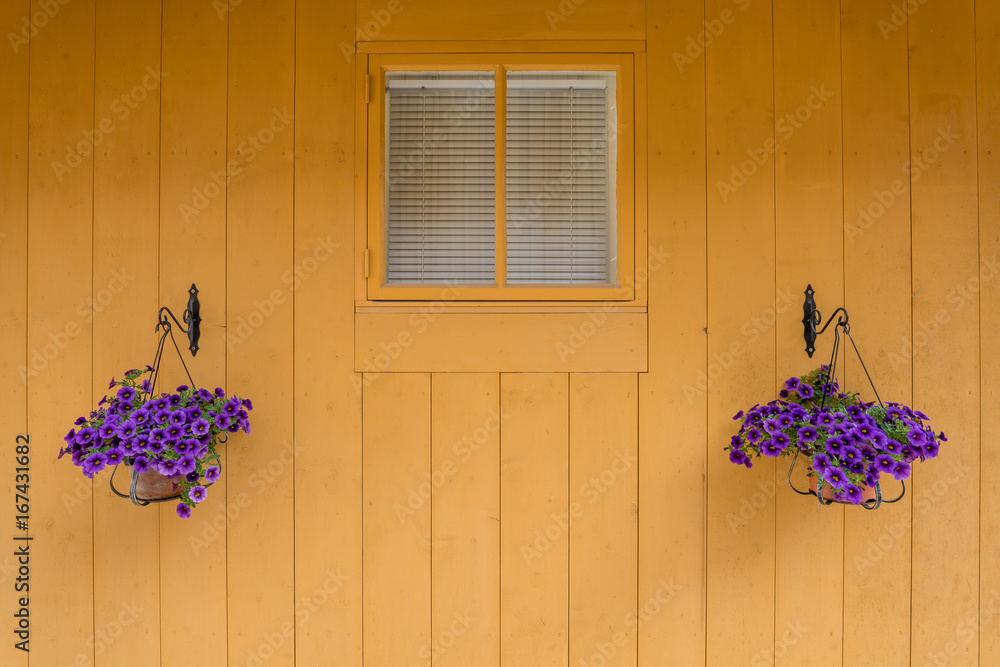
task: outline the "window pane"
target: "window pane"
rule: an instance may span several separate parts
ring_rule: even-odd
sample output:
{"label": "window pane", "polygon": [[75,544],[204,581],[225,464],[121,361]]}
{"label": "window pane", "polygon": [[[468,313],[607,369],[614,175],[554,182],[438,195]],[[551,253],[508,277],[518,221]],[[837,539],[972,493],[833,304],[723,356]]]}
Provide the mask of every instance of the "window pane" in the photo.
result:
{"label": "window pane", "polygon": [[495,270],[495,106],[494,77],[492,72],[391,72],[386,74],[386,269],[388,283],[493,283]]}
{"label": "window pane", "polygon": [[506,175],[507,274],[508,283],[614,283],[616,279],[616,173],[617,151],[616,90],[615,72],[508,72],[507,76]]}

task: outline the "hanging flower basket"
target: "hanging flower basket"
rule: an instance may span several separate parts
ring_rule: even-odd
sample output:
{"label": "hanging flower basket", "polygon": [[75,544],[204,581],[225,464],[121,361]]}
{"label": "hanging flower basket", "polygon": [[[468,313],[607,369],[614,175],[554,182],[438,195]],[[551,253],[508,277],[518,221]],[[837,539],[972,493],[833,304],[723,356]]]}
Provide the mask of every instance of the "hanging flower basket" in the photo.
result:
{"label": "hanging flower basket", "polygon": [[[810,464],[811,491],[797,491],[803,494],[815,494],[821,504],[839,502],[864,506],[872,510],[881,504],[898,501],[882,499],[880,482],[883,474],[902,482],[911,476],[913,462],[937,457],[941,443],[947,440],[943,433],[936,435],[926,422],[927,416],[902,404],[865,402],[856,394],[841,393],[829,366],[825,365],[807,375],[788,379],[776,400],[738,412],[734,419],[742,421],[740,429],[726,449],[732,462],[751,468],[753,457],[792,457],[789,481],[799,455],[805,456]],[[862,489],[872,487],[867,496]]]}
{"label": "hanging flower basket", "polygon": [[[92,478],[108,466],[114,466],[110,481],[112,492],[138,505],[179,500],[176,510],[181,518],[190,518],[192,508],[206,499],[207,489],[221,476],[221,464],[217,446],[227,441],[229,434],[241,431],[250,432],[249,411],[253,409],[250,400],[227,396],[220,387],[212,391],[196,387],[187,372],[191,385],[181,385],[173,392],[156,394],[155,389],[166,336],[173,338],[168,321],[164,317],[156,328],[164,327],[152,366],[127,371],[120,382],[112,378],[109,388],[118,390],[101,400],[88,417],[80,417],[64,439],[66,443],[58,457],[69,454],[74,464],[80,467],[86,477]],[[127,494],[116,489],[114,479],[118,466],[124,464],[131,470],[131,483]]]}

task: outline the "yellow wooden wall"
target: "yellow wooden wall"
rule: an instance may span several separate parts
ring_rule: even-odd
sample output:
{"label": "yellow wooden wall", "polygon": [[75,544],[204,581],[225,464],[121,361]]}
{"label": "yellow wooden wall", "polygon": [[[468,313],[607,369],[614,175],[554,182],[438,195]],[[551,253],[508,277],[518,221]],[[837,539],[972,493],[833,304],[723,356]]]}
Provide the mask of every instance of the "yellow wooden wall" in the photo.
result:
{"label": "yellow wooden wall", "polygon": [[[991,430],[998,412],[1000,292],[996,285],[1000,224],[1000,4],[973,0],[507,0],[468,4],[446,0],[3,0],[0,11],[0,342],[1,506],[13,537],[15,436],[31,434],[31,653],[13,648],[16,565],[12,546],[0,548],[0,665],[271,665],[400,667],[586,665],[1000,665],[1000,536],[988,472],[1000,459]],[[636,42],[646,54],[643,144],[649,187],[636,204],[648,210],[648,247],[670,258],[649,276],[647,373],[552,372],[551,367],[369,374],[355,373],[355,218],[358,85],[356,59],[392,43],[493,42],[530,49],[550,40]],[[826,313],[843,304],[883,397],[913,402],[950,436],[939,461],[917,467],[905,501],[871,513],[855,508],[817,508],[785,487],[783,467],[762,461],[747,472],[724,456],[736,410],[769,399],[784,378],[812,368],[802,351],[801,293],[811,282]],[[203,348],[190,365],[196,380],[253,398],[253,436],[234,438],[225,450],[225,476],[188,522],[166,509],[134,509],[54,456],[66,430],[102,396],[110,376],[151,360],[157,306],[181,310],[191,281],[202,290]],[[861,368],[851,362],[845,382],[862,389]]]}

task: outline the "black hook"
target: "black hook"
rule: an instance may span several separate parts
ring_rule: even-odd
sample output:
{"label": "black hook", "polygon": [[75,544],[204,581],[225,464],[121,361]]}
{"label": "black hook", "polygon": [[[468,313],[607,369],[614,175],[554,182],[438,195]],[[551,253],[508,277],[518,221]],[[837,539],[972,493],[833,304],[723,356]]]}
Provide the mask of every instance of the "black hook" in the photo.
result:
{"label": "black hook", "polygon": [[163,307],[159,310],[157,332],[161,325],[167,329],[171,327],[167,314],[174,321],[180,330],[188,335],[190,345],[189,349],[194,357],[199,349],[198,342],[200,338],[200,324],[202,320],[200,316],[200,303],[198,297],[199,290],[193,282],[189,292],[189,298],[187,307],[183,314],[183,321],[189,326],[185,329],[167,307]]}

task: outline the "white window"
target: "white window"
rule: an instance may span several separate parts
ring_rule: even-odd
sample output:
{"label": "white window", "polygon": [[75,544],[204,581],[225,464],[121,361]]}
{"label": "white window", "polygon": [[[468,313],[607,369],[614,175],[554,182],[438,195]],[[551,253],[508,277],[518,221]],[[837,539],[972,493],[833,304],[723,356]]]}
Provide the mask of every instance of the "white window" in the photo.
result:
{"label": "white window", "polygon": [[632,87],[630,61],[626,56],[581,58],[584,62],[545,56],[462,62],[447,57],[432,66],[421,66],[422,57],[372,56],[369,72],[380,94],[370,105],[369,126],[370,154],[381,158],[369,161],[369,188],[378,187],[376,203],[369,212],[369,252],[373,254],[368,290],[370,299],[433,298],[434,286],[456,286],[462,300],[629,299],[634,258],[633,165],[622,154],[623,143],[632,151],[631,114]]}

